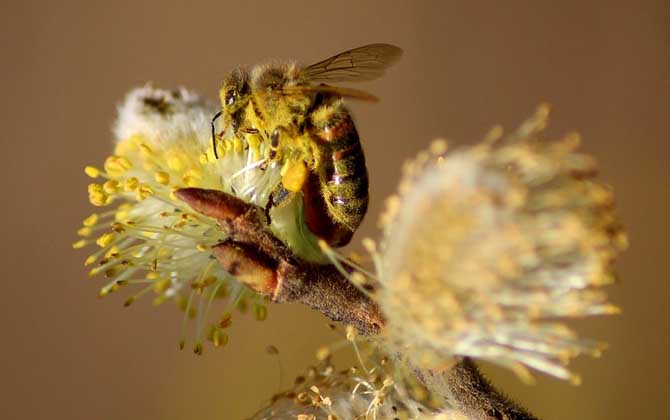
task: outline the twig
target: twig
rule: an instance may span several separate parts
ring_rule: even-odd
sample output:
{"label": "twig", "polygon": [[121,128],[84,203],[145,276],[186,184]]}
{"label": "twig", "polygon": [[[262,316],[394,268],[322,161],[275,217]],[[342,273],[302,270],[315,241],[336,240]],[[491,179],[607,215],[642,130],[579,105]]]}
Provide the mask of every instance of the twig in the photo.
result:
{"label": "twig", "polygon": [[[235,197],[220,191],[194,188],[185,188],[177,191],[177,196],[201,214],[217,219],[222,228],[227,234],[227,239],[213,248],[213,252],[222,266],[239,280],[259,293],[270,297],[273,302],[280,303],[298,302],[317,310],[332,320],[355,326],[361,334],[372,335],[380,333],[385,322],[378,305],[347,280],[343,274],[331,265],[318,265],[309,263],[292,254],[288,248],[269,231],[263,209],[244,202]],[[532,420],[536,418],[494,389],[469,359],[465,358],[446,373],[427,371],[418,372],[419,378],[442,394],[443,398],[473,420]]]}

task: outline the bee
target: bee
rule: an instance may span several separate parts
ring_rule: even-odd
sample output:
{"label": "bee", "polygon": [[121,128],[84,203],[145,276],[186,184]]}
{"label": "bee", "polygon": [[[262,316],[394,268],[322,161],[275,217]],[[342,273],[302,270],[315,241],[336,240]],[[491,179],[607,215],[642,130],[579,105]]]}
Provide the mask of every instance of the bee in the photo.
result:
{"label": "bee", "polygon": [[[300,66],[295,63],[257,65],[249,68],[237,68],[226,77],[220,90],[222,109],[212,118],[212,140],[216,156],[216,140],[228,130],[238,139],[257,135],[269,146],[266,163],[279,162],[283,164],[281,182],[270,196],[266,210],[267,215],[271,207],[279,205],[292,194],[303,193],[304,221],[311,232],[335,247],[346,245],[366,214],[368,203],[368,178],[364,155],[353,119],[343,100],[347,98],[371,101],[378,100],[373,95],[359,90],[333,85],[329,83],[366,81],[378,78],[402,56],[402,49],[388,44],[371,44],[343,52],[309,66]],[[224,130],[217,134],[215,123],[220,116],[223,120]]]}

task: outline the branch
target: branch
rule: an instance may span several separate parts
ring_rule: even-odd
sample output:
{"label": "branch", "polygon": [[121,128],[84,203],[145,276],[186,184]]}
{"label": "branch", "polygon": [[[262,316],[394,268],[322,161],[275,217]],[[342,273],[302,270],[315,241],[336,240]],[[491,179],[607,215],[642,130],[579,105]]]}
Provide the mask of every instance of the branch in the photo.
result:
{"label": "branch", "polygon": [[[199,213],[216,219],[228,236],[226,240],[213,247],[213,253],[224,268],[239,280],[258,293],[270,297],[273,302],[282,303],[298,302],[317,310],[332,320],[354,325],[362,335],[374,335],[381,332],[385,321],[377,304],[349,282],[345,276],[332,265],[320,265],[309,263],[292,254],[288,247],[272,235],[267,226],[264,210],[220,191],[194,188],[185,188],[177,191],[177,196]],[[537,419],[494,389],[469,359],[465,358],[444,374],[431,371],[417,371],[420,379],[442,394],[443,398],[473,420],[532,420]]]}

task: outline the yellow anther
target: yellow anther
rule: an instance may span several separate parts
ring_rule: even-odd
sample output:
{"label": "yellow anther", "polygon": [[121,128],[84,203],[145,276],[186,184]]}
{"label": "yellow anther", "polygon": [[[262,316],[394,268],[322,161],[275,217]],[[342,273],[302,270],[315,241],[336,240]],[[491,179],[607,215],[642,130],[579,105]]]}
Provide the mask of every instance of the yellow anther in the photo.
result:
{"label": "yellow anther", "polygon": [[129,211],[124,209],[119,209],[115,214],[115,221],[120,222],[126,222],[129,216]]}
{"label": "yellow anther", "polygon": [[103,190],[108,194],[114,194],[118,192],[119,190],[119,182],[115,180],[107,180],[103,185]]}
{"label": "yellow anther", "polygon": [[230,313],[224,313],[221,317],[220,321],[219,322],[219,328],[224,329],[230,327],[232,324],[232,314]]}
{"label": "yellow anther", "polygon": [[126,170],[132,168],[132,164],[127,158],[123,156],[119,156],[117,159],[118,164],[123,168]]}
{"label": "yellow anther", "polygon": [[92,233],[92,229],[90,227],[84,226],[77,231],[77,234],[80,236],[86,237],[90,235]]}
{"label": "yellow anther", "polygon": [[194,187],[198,186],[198,179],[195,178],[191,176],[185,175],[183,178],[183,182],[189,187]]}
{"label": "yellow anther", "polygon": [[80,249],[87,245],[87,241],[83,239],[80,239],[72,244],[73,249]]}
{"label": "yellow anther", "polygon": [[347,325],[346,328],[346,339],[349,341],[355,341],[356,337],[356,332],[355,328],[351,325]]}
{"label": "yellow anther", "polygon": [[153,172],[160,168],[159,167],[151,161],[146,160],[142,162],[142,167],[145,172]]}
{"label": "yellow anther", "polygon": [[175,201],[179,201],[179,199],[176,194],[176,191],[180,189],[182,187],[175,187],[173,188],[172,188],[169,194],[171,200]]}
{"label": "yellow anther", "polygon": [[139,146],[140,153],[142,157],[146,158],[151,157],[153,156],[153,152],[151,148],[146,144],[145,143],[141,143]]}
{"label": "yellow anther", "polygon": [[226,345],[228,343],[229,339],[228,335],[224,332],[217,330],[213,332],[212,336],[212,340],[215,347],[222,347]]}
{"label": "yellow anther", "polygon": [[153,289],[155,293],[163,293],[168,290],[169,286],[170,287],[171,283],[170,279],[164,278],[166,279],[161,279],[156,281]]}
{"label": "yellow anther", "polygon": [[94,214],[96,213],[92,214],[83,220],[83,225],[87,227],[90,227],[95,226],[99,218],[98,214]]}
{"label": "yellow anther", "polygon": [[88,185],[88,190],[89,194],[99,192],[103,192],[102,187],[100,184],[92,183]]}
{"label": "yellow anther", "polygon": [[138,188],[139,184],[139,180],[135,177],[130,177],[125,180],[124,185],[124,191],[129,192],[135,191]]}
{"label": "yellow anther", "polygon": [[190,169],[186,172],[186,176],[189,176],[196,179],[201,180],[203,176],[203,172],[201,170],[195,169]]}
{"label": "yellow anther", "polygon": [[130,162],[127,158],[116,156],[109,156],[104,163],[104,167],[107,172],[112,175],[121,175],[126,171],[132,166]]}
{"label": "yellow anther", "polygon": [[175,171],[180,172],[184,169],[184,163],[183,161],[177,153],[172,153],[168,156],[167,160],[167,164],[169,168]]}
{"label": "yellow anther", "polygon": [[317,350],[316,355],[317,360],[322,361],[324,361],[330,357],[331,353],[330,349],[326,346],[322,346]]}
{"label": "yellow anther", "polygon": [[572,385],[577,386],[581,385],[582,381],[581,377],[578,375],[574,374],[570,376],[569,380],[571,384]]}
{"label": "yellow anther", "polygon": [[256,320],[261,321],[265,320],[267,317],[267,307],[263,305],[255,305],[254,308],[254,315],[256,319]]}
{"label": "yellow anther", "polygon": [[115,245],[111,247],[110,248],[106,253],[105,252],[104,258],[111,258],[117,256],[120,252],[119,248]]}
{"label": "yellow anther", "polygon": [[145,199],[154,194],[153,190],[149,185],[145,184],[141,184],[138,188],[136,193],[136,197],[138,201],[141,201]]}
{"label": "yellow anther", "polygon": [[102,206],[109,203],[109,198],[107,194],[103,189],[102,185],[98,184],[89,184],[88,188],[89,196],[89,200],[93,205],[98,206]]}
{"label": "yellow anther", "polygon": [[154,174],[155,181],[163,185],[168,185],[170,181],[170,177],[168,173],[163,171],[159,171]]}
{"label": "yellow anther", "polygon": [[438,156],[444,154],[447,150],[448,146],[446,140],[442,139],[438,139],[438,140],[433,141],[430,146],[430,151],[433,155]]}
{"label": "yellow anther", "polygon": [[199,244],[195,246],[198,251],[205,252],[209,251],[210,248],[202,244]]}
{"label": "yellow anther", "polygon": [[96,240],[96,244],[103,248],[107,247],[108,246],[112,243],[115,238],[115,234],[113,233],[106,233],[102,235]]}
{"label": "yellow anther", "polygon": [[92,178],[96,178],[100,175],[101,171],[97,168],[92,166],[86,166],[84,169],[85,174],[90,177]]}
{"label": "yellow anther", "polygon": [[87,257],[84,263],[84,266],[88,266],[92,264],[96,261],[97,258],[93,255],[91,255]]}
{"label": "yellow anther", "polygon": [[148,272],[145,276],[145,278],[151,280],[155,280],[159,278],[160,277],[159,273],[155,272]]}
{"label": "yellow anther", "polygon": [[155,297],[152,302],[153,305],[156,306],[160,305],[165,302],[168,298],[168,297],[163,294],[162,294]]}
{"label": "yellow anther", "polygon": [[376,253],[376,242],[372,239],[368,237],[367,237],[362,240],[362,244],[365,249],[370,253],[372,254]]}

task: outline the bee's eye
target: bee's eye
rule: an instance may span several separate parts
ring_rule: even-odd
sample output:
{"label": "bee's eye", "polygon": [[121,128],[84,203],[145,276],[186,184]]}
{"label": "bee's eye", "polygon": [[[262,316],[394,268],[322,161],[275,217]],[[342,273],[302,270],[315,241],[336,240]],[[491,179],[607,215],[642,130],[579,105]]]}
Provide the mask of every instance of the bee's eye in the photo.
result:
{"label": "bee's eye", "polygon": [[226,95],[225,100],[226,106],[230,106],[235,102],[237,95],[235,91],[229,91]]}

